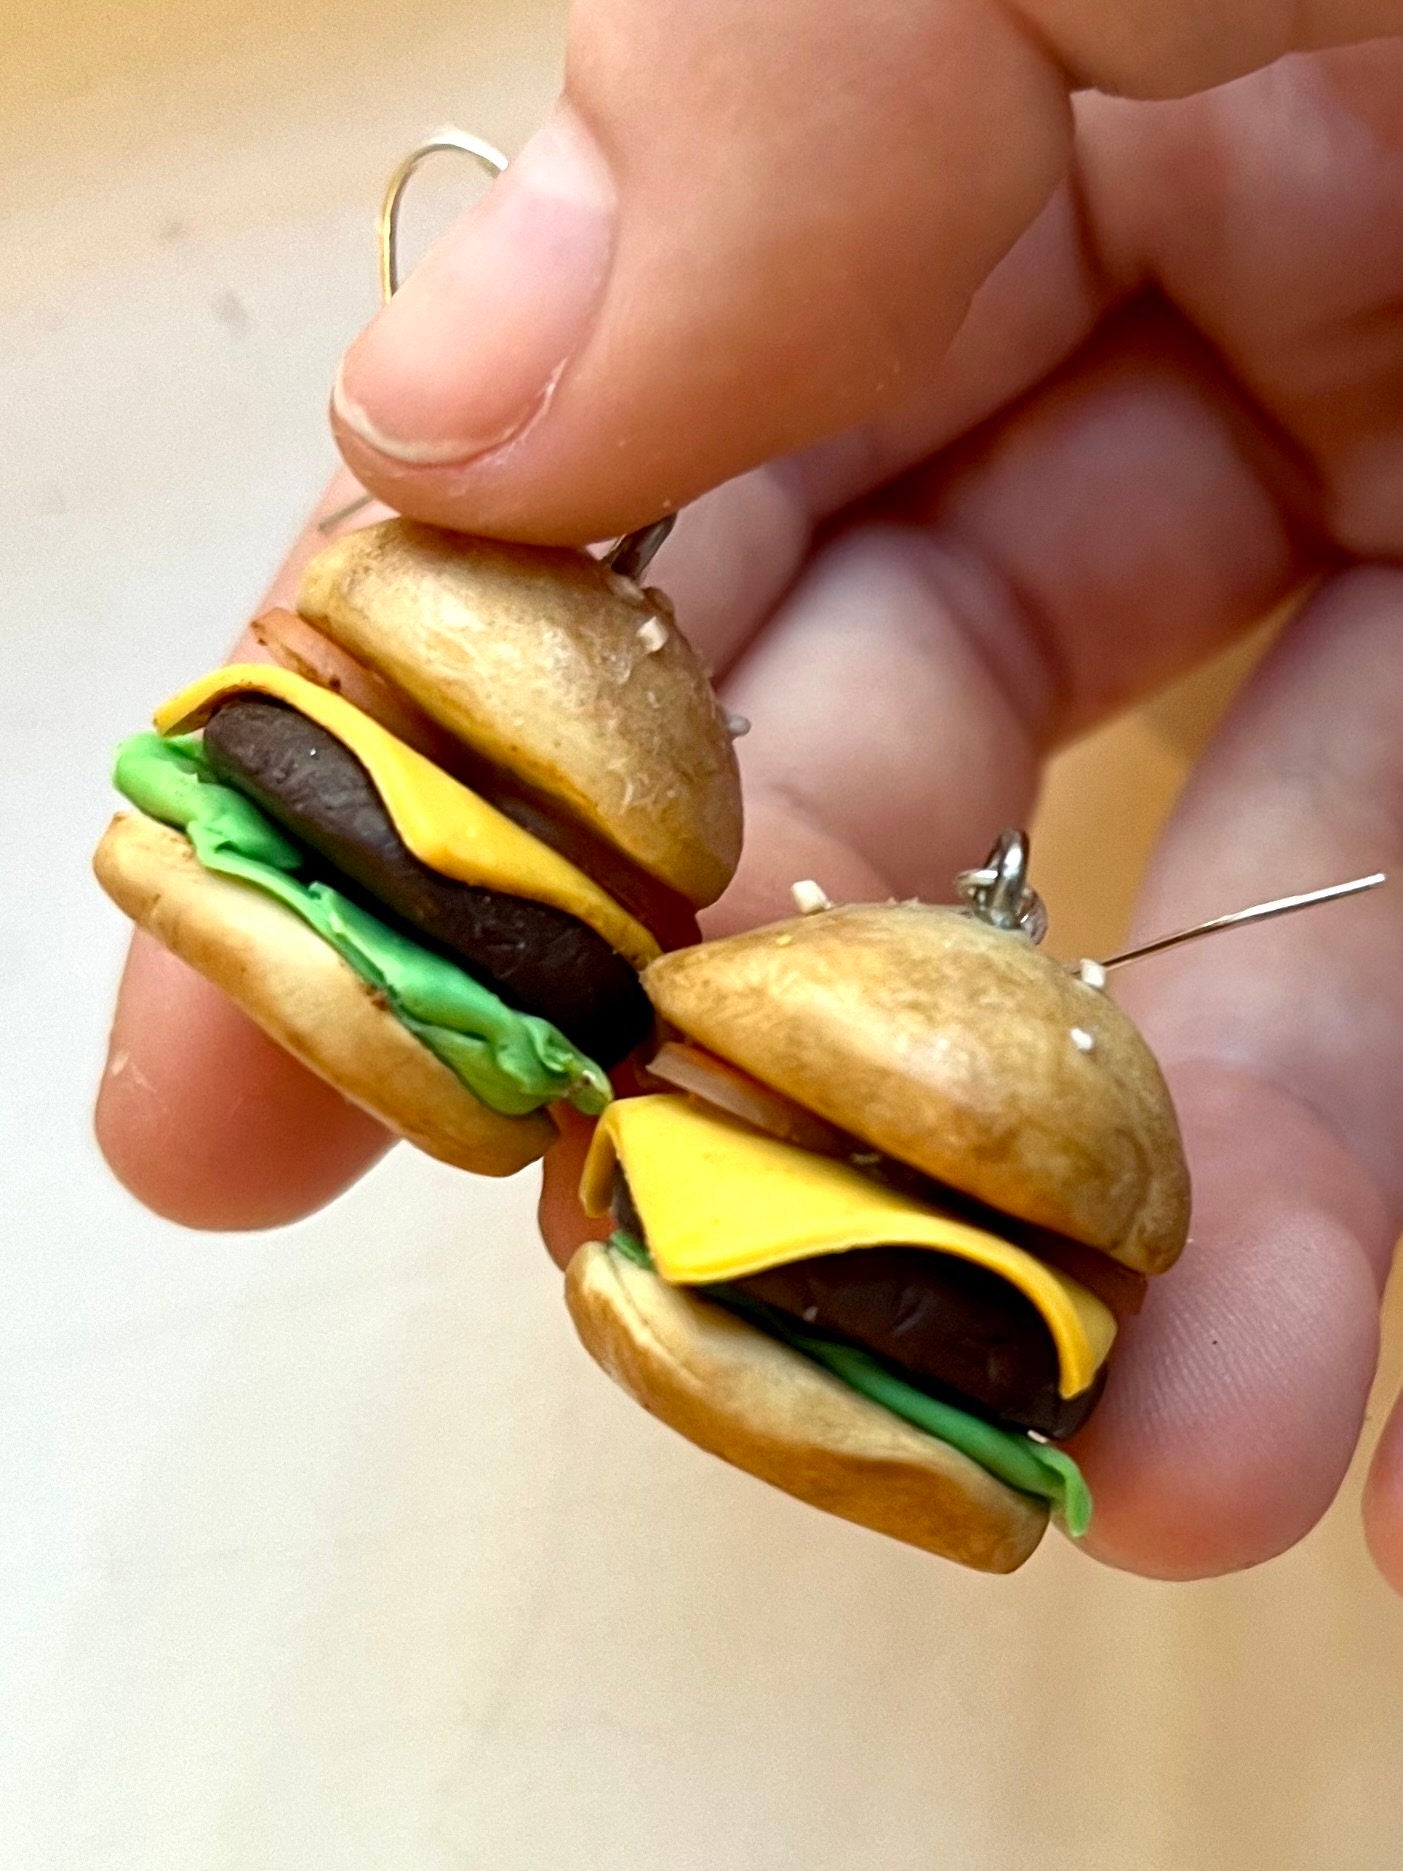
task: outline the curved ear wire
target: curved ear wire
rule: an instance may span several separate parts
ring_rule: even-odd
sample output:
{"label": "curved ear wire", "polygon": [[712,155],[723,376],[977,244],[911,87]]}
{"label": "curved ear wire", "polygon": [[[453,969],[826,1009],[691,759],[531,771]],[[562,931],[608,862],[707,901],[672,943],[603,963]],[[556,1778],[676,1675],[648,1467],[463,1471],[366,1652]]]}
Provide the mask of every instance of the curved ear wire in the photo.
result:
{"label": "curved ear wire", "polygon": [[[470,133],[448,125],[423,141],[402,158],[388,179],[376,221],[378,272],[382,303],[387,303],[401,284],[398,249],[399,218],[405,191],[416,170],[429,158],[441,152],[467,156],[489,171],[494,181],[508,167],[508,159],[492,145]],[[619,575],[638,583],[676,522],[673,513],[623,536],[604,555],[604,562]],[[373,503],[367,493],[321,519],[317,529],[325,535]]]}
{"label": "curved ear wire", "polygon": [[440,130],[410,151],[398,164],[388,179],[376,222],[376,232],[379,280],[382,303],[387,302],[399,288],[401,281],[398,256],[399,217],[404,193],[410,180],[424,162],[437,153],[455,153],[469,156],[487,170],[494,181],[508,166],[506,157],[493,146],[469,133],[450,126]]}
{"label": "curved ear wire", "polygon": [[1269,920],[1308,907],[1352,896],[1377,888],[1387,881],[1387,873],[1380,871],[1352,880],[1313,891],[1272,900],[1198,924],[1119,953],[1099,964],[1100,968],[1107,970],[1128,964],[1210,934],[1231,928]]}

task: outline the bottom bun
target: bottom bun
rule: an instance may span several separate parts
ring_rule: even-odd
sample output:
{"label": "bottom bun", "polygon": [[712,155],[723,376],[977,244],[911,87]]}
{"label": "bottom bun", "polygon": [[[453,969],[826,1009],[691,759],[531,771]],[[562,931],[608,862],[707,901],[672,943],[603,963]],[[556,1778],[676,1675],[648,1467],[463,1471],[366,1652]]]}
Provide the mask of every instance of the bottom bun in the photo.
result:
{"label": "bottom bun", "polygon": [[565,1297],[583,1344],[606,1371],[646,1409],[703,1448],[808,1503],[938,1555],[986,1572],[1008,1573],[1020,1566],[1035,1549],[1048,1521],[1045,1507],[1011,1489],[953,1448],[917,1430],[776,1340],[718,1307],[664,1281],[596,1241],[578,1249],[568,1266]]}
{"label": "bottom bun", "polygon": [[289,910],[255,888],[205,870],[185,836],[140,815],[118,815],[108,827],[94,856],[94,870],[103,888],[129,917],[223,991],[273,1039],[354,1103],[433,1157],[478,1174],[501,1176],[514,1173],[542,1155],[557,1133],[545,1115],[504,1116],[489,1109],[395,1017],[375,991],[320,936]]}

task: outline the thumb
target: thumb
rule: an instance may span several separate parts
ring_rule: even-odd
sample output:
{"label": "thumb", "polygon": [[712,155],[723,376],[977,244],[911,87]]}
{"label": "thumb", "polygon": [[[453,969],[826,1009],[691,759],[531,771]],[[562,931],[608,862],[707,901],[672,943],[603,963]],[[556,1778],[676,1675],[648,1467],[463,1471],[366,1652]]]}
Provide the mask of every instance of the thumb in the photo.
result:
{"label": "thumb", "polygon": [[958,328],[975,290],[1055,188],[1071,158],[1070,90],[1080,84],[1157,97],[1213,85],[1298,47],[1346,41],[1403,26],[1399,0],[1114,0],[727,0],[579,0],[572,18],[565,99],[486,199],[434,249],[344,358],[333,405],[338,437],[353,471],[394,507],[423,519],[521,538],[587,541],[643,523],[746,468],[873,417],[910,396]]}

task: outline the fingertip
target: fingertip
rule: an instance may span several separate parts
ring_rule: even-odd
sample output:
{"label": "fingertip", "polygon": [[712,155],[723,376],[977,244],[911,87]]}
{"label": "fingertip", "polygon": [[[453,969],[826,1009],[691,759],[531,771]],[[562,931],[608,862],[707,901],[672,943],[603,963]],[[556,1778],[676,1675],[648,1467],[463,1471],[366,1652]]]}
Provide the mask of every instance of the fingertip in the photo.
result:
{"label": "fingertip", "polygon": [[[327,411],[334,440],[351,477],[371,491],[385,511],[451,531],[546,546],[581,545],[611,539],[657,520],[665,509],[673,512],[706,492],[719,477],[673,475],[666,494],[659,494],[653,456],[646,463],[612,464],[609,476],[602,474],[596,447],[592,473],[585,470],[576,436],[565,423],[544,422],[553,391],[543,398],[519,433],[492,450],[459,464],[427,465],[399,461],[347,420],[346,392],[342,391]],[[608,429],[606,416],[595,418],[597,428]]]}
{"label": "fingertip", "polygon": [[1378,1351],[1377,1291],[1364,1224],[1377,1210],[1350,1158],[1294,1100],[1245,1075],[1212,1067],[1177,1075],[1195,1175],[1196,1229],[1181,1264],[1152,1287],[1143,1313],[1124,1329],[1104,1402],[1074,1451],[1084,1463],[1097,1508],[1086,1550],[1109,1565],[1149,1577],[1186,1581],[1238,1570],[1269,1560],[1299,1541],[1325,1513],[1346,1474],[1357,1440]]}
{"label": "fingertip", "polygon": [[1330,1410],[1327,1420],[1310,1420],[1302,1409],[1279,1401],[1274,1409],[1250,1383],[1245,1388],[1240,1412],[1215,1413],[1211,1399],[1198,1421],[1185,1411],[1166,1412],[1158,1423],[1129,1408],[1121,1415],[1108,1392],[1108,1419],[1077,1448],[1095,1501],[1095,1521],[1084,1546],[1089,1555],[1119,1570],[1158,1580],[1188,1582],[1248,1569],[1288,1551],[1315,1527],[1332,1503],[1347,1470],[1359,1420],[1358,1409]]}
{"label": "fingertip", "polygon": [[[777,12],[734,0],[680,11],[629,0],[573,11],[565,100],[473,211],[432,249],[346,355],[332,414],[339,445],[354,473],[399,511],[432,523],[533,542],[590,542],[646,523],[745,471],[905,405],[963,323],[972,297],[1065,175],[1073,136],[1065,76],[1007,10],[884,7],[876,30],[867,10],[805,2]],[[872,162],[873,124],[882,125],[881,162]]]}
{"label": "fingertip", "polygon": [[[1213,1319],[1194,1313],[1157,1320],[1149,1309],[1133,1330],[1129,1369],[1114,1376],[1101,1414],[1078,1446],[1097,1508],[1086,1551],[1103,1562],[1142,1576],[1183,1582],[1242,1570],[1274,1558],[1304,1538],[1327,1512],[1345,1476],[1361,1424],[1367,1381],[1377,1350],[1367,1277],[1350,1290],[1334,1290],[1318,1316],[1338,1328],[1321,1334],[1334,1356],[1332,1369],[1308,1346],[1315,1309],[1309,1300],[1288,1298],[1280,1308],[1282,1339],[1269,1342],[1258,1318],[1235,1318],[1226,1306]],[[1345,1268],[1354,1250],[1341,1240],[1325,1258]]]}
{"label": "fingertip", "polygon": [[392,1140],[388,1132],[280,1049],[208,982],[140,932],[128,957],[95,1110],[96,1140],[114,1174],[135,1198],[161,1217],[201,1231],[258,1230],[293,1223],[325,1205],[378,1160]]}

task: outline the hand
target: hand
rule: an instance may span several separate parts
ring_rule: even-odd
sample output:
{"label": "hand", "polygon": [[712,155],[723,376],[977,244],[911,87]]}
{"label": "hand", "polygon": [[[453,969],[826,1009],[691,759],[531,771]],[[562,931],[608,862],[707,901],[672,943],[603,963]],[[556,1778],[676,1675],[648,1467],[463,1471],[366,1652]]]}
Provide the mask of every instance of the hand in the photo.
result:
{"label": "hand", "polygon": [[[1227,722],[1172,823],[1149,878],[1139,927],[1155,932],[1265,896],[1399,863],[1403,821],[1403,508],[1403,41],[1319,49],[1403,28],[1400,0],[1021,0],[580,1],[573,20],[566,101],[487,200],[443,241],[351,349],[338,381],[333,419],[354,472],[399,510],[463,528],[537,540],[599,539],[702,495],[657,570],[753,734],[740,745],[748,793],[748,855],[710,931],[786,912],[789,880],[816,874],[836,898],[940,894],[993,827],[1025,818],[1046,751],[1186,668],[1296,592],[1312,593]],[[1148,963],[1123,989],[1172,1077],[1197,1182],[1194,1247],[1128,1334],[1105,1404],[1079,1449],[1098,1498],[1095,1550],[1122,1567],[1181,1578],[1252,1564],[1298,1540],[1332,1499],[1357,1439],[1376,1352],[1378,1299],[1403,1208],[1403,893],[1398,891]],[[138,943],[121,997],[98,1131],[117,1172],[151,1205],[198,1226],[267,1225],[323,1203],[380,1153],[384,1135],[277,1052],[174,961]],[[1395,1416],[1376,1457],[1366,1516],[1377,1561],[1403,1587],[1403,1421]],[[546,1208],[556,1251],[571,1245],[563,1169]]]}

